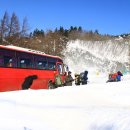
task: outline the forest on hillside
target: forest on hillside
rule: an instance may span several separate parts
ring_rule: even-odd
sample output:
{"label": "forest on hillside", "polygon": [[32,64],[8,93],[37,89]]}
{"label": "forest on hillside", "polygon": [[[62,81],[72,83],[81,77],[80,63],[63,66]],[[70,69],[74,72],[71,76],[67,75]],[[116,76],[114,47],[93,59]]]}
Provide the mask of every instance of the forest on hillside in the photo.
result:
{"label": "forest on hillside", "polygon": [[[74,26],[70,26],[70,28],[69,29],[65,29],[65,28],[61,26],[52,30],[45,30],[36,28],[36,29],[31,32],[30,33],[30,28],[29,26],[27,17],[23,18],[23,21],[21,22],[15,12],[14,11],[10,17],[8,13],[9,12],[5,12],[2,18],[0,18],[0,44],[3,45],[13,45],[17,46],[24,47],[37,50],[42,51],[48,54],[62,56],[61,52],[66,46],[68,41],[73,40],[78,40],[76,39],[87,41],[102,41],[111,40],[116,38],[119,36],[114,36],[106,34],[102,35],[103,34],[100,34],[98,30],[85,30],[80,26],[78,27]],[[120,35],[125,37],[130,35],[129,34],[124,34]],[[130,39],[125,39],[128,40]]]}

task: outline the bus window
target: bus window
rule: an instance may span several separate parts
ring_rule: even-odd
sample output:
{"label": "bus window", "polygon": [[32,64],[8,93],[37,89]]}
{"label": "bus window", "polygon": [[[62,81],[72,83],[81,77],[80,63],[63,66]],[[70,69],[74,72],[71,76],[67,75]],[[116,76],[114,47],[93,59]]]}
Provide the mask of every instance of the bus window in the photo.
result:
{"label": "bus window", "polygon": [[5,67],[16,67],[16,60],[15,55],[15,51],[11,50],[8,50],[0,48],[0,66]]}
{"label": "bus window", "polygon": [[33,55],[31,54],[26,53],[22,52],[17,52],[16,55],[17,53],[18,61],[18,67],[23,68],[33,68]]}
{"label": "bus window", "polygon": [[56,68],[56,64],[52,62],[48,62],[48,69],[51,70],[55,70]]}
{"label": "bus window", "polygon": [[0,66],[3,66],[3,56],[0,55]]}
{"label": "bus window", "polygon": [[36,68],[38,69],[42,69],[43,63],[44,62],[40,61],[36,63]]}
{"label": "bus window", "polygon": [[20,59],[20,66],[18,67],[23,68],[32,68],[32,66],[31,59]]}
{"label": "bus window", "polygon": [[13,63],[11,62],[13,62],[12,57],[6,56],[3,57],[4,61],[4,66],[7,67],[13,67]]}
{"label": "bus window", "polygon": [[47,68],[47,61],[45,56],[38,56],[34,55],[35,68],[37,69],[41,69],[46,70]]}
{"label": "bus window", "polygon": [[48,69],[51,70],[56,70],[56,63],[57,59],[56,58],[48,57],[47,56],[48,65]]}
{"label": "bus window", "polygon": [[37,61],[36,64],[36,69],[43,69],[43,70],[47,69],[47,62],[43,61]]}

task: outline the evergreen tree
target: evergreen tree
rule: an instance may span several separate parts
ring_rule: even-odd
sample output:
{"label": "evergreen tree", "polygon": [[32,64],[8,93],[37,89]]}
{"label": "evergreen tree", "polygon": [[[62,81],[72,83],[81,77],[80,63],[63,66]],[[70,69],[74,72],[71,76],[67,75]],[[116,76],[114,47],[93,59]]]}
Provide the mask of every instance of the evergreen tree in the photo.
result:
{"label": "evergreen tree", "polygon": [[79,26],[78,29],[79,32],[82,32],[83,31],[81,26]]}
{"label": "evergreen tree", "polygon": [[59,32],[62,34],[64,34],[64,28],[62,27],[60,27]]}
{"label": "evergreen tree", "polygon": [[58,31],[57,27],[54,32],[58,32]]}
{"label": "evergreen tree", "polygon": [[74,30],[74,27],[72,25],[70,28],[70,32]]}
{"label": "evergreen tree", "polygon": [[76,26],[72,29],[75,31],[77,31],[78,30]]}
{"label": "evergreen tree", "polygon": [[43,38],[45,35],[44,30],[41,29],[40,33]]}
{"label": "evergreen tree", "polygon": [[95,33],[95,34],[99,34],[98,30],[96,28]]}
{"label": "evergreen tree", "polygon": [[37,36],[38,35],[38,31],[40,31],[36,28],[33,32],[33,36]]}
{"label": "evergreen tree", "polygon": [[67,37],[68,37],[69,33],[69,32],[66,28],[64,31],[64,36]]}
{"label": "evergreen tree", "polygon": [[40,36],[44,37],[44,35],[45,35],[43,30],[41,30],[43,29],[39,30],[36,28],[33,33],[33,36]]}

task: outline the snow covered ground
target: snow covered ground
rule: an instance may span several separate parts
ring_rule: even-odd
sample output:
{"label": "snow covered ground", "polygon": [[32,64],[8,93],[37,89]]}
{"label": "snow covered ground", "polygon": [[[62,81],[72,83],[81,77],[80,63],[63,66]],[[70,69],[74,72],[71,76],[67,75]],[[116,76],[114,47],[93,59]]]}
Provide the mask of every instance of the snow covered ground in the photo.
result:
{"label": "snow covered ground", "polygon": [[113,83],[105,83],[106,77],[98,76],[92,77],[88,85],[72,86],[61,87],[53,90],[26,90],[0,93],[0,130],[130,130],[130,85],[129,87],[130,81],[130,75],[124,75],[121,82]]}
{"label": "snow covered ground", "polygon": [[[70,67],[70,69],[73,73],[72,74],[81,72],[83,70],[87,69],[89,72],[88,76],[89,80],[87,85],[74,86],[76,85],[70,86],[60,87],[56,89],[50,90],[24,90],[18,91],[4,92],[0,93],[0,130],[130,130],[130,74],[123,75],[121,82],[106,83],[107,79],[108,73],[102,73],[97,70],[102,70],[109,70],[120,62],[122,68],[124,68],[126,61],[122,62],[122,58],[124,55],[124,60],[127,60],[127,53],[128,47],[123,47],[121,46],[122,52],[117,58],[118,62],[113,61],[113,57],[108,63],[108,59],[112,58],[107,58],[107,61],[102,59],[106,58],[109,53],[105,53],[105,57],[101,57],[96,58],[95,51],[97,51],[95,43],[93,45],[95,49],[89,49],[94,52],[88,52],[88,48],[84,46],[82,51],[80,44],[76,42],[77,48],[75,49],[75,44],[72,43],[72,46],[68,46],[66,52],[66,61]],[[111,57],[119,53],[117,49],[114,54],[111,52]],[[104,51],[103,46],[105,45],[101,45],[99,49]],[[82,52],[80,57],[78,51]],[[108,43],[108,47],[112,43]],[[69,54],[72,50],[73,54]],[[105,61],[102,65],[101,61]],[[77,60],[80,59],[80,62]],[[91,45],[90,43],[88,47]]]}

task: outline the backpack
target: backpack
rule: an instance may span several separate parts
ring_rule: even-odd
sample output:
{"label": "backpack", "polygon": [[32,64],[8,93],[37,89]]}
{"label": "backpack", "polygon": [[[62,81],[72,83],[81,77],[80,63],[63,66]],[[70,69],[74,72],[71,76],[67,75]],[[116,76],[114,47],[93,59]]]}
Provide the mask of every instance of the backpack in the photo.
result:
{"label": "backpack", "polygon": [[119,75],[116,73],[115,73],[111,75],[111,78],[115,80],[117,79],[115,78]]}
{"label": "backpack", "polygon": [[88,71],[83,71],[85,72],[80,73],[80,77],[81,81],[87,81],[88,80],[87,73],[88,75]]}
{"label": "backpack", "polygon": [[77,74],[75,76],[75,83],[76,85],[80,85],[80,76],[81,75]]}
{"label": "backpack", "polygon": [[61,76],[60,75],[56,75],[55,78],[55,85],[58,86],[62,86],[63,83],[62,82]]}
{"label": "backpack", "polygon": [[80,79],[83,80],[84,75],[83,71],[81,74],[80,72]]}

